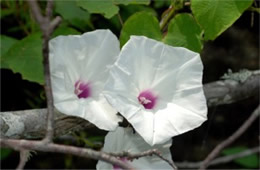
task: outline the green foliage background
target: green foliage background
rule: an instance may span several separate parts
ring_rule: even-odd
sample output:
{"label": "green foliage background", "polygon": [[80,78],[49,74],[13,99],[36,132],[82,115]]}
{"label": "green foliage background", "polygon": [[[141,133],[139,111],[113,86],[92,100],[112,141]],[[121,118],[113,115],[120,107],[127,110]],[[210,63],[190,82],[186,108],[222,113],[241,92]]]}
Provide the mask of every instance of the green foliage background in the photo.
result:
{"label": "green foliage background", "polygon": [[[149,6],[150,0],[143,0],[139,1],[133,0],[109,0],[95,1],[91,0],[77,1],[62,1],[60,0],[55,2],[55,15],[62,15],[63,21],[59,29],[55,31],[54,36],[72,34],[78,34],[100,28],[93,25],[95,18],[95,14],[103,15],[107,23],[116,27],[116,33],[121,35],[119,35],[121,47],[127,42],[131,35],[143,35],[153,39],[160,40],[170,45],[185,47],[191,50],[198,52],[202,50],[204,41],[209,40],[213,40],[235,22],[247,8],[251,6],[253,0],[231,0],[227,1],[219,0],[214,1],[204,0],[191,0],[191,10],[186,10],[184,5],[185,1],[181,0],[157,1],[154,2],[154,8]],[[37,25],[33,20],[30,12],[25,10],[29,8],[25,2],[19,0],[19,4],[14,1],[4,1],[1,16],[1,18],[8,17],[15,14],[18,6],[24,11],[21,16],[20,27],[9,28],[14,32],[18,29],[22,29],[26,35],[21,40],[17,40],[12,37],[1,35],[1,40],[5,42],[1,47],[1,68],[8,68],[16,72],[22,73],[23,79],[43,84],[43,72],[41,50],[40,30]],[[155,11],[156,7],[165,4],[173,6],[162,14]],[[162,28],[162,24],[169,22],[167,26]],[[121,26],[120,21],[125,23]],[[41,6],[45,6],[44,1]],[[131,5],[128,10],[128,5]],[[158,19],[161,19],[160,23]]]}

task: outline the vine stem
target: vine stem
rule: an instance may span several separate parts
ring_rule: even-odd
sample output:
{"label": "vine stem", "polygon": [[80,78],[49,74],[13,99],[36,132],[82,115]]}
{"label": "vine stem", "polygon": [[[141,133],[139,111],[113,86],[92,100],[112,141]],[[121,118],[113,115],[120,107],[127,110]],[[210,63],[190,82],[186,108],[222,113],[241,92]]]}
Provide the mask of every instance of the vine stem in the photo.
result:
{"label": "vine stem", "polygon": [[162,19],[160,23],[160,30],[163,31],[170,20],[174,15],[175,13],[174,7],[172,6],[171,5],[167,11],[165,11],[169,14],[165,14],[165,15]]}
{"label": "vine stem", "polygon": [[166,28],[167,25],[174,16],[179,10],[183,9],[184,5],[185,7],[185,2],[182,0],[173,0],[172,5],[170,5],[168,9],[163,13],[162,18],[160,22],[160,29],[162,32],[167,29]]}

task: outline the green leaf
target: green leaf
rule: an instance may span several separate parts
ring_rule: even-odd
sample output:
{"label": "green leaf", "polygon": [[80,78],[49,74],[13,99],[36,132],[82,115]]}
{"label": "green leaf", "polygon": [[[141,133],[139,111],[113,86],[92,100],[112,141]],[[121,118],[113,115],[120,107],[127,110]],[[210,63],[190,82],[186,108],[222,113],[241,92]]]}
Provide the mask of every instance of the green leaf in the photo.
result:
{"label": "green leaf", "polygon": [[85,30],[85,27],[90,24],[90,14],[86,11],[77,6],[75,1],[55,1],[55,11],[63,17],[63,19],[67,21],[72,25],[82,30]]}
{"label": "green leaf", "polygon": [[202,30],[200,27],[190,14],[177,14],[170,22],[168,28],[168,32],[163,41],[167,44],[174,46],[183,47],[185,47],[191,50],[196,52],[200,52],[202,48],[203,45],[202,40]]}
{"label": "green leaf", "polygon": [[100,14],[104,15],[106,19],[107,18],[111,18],[116,14],[119,12],[119,8],[117,5],[123,4],[121,5],[138,4],[143,4],[148,5],[150,2],[150,0],[100,0],[102,1],[87,0],[81,1],[83,0],[78,0],[77,3],[79,6],[91,13]]}
{"label": "green leaf", "polygon": [[12,150],[11,149],[1,148],[0,149],[1,149],[0,152],[0,160],[3,160],[9,156],[12,152]]}
{"label": "green leaf", "polygon": [[111,18],[112,17],[116,14],[118,13],[119,9],[114,3],[113,0],[100,1],[86,0],[82,1],[80,0],[78,1],[77,2],[78,6],[79,6],[91,13],[102,14],[107,18]]}
{"label": "green leaf", "polygon": [[[258,168],[259,166],[259,157],[256,153],[242,158],[235,159],[234,162],[246,168]],[[242,146],[238,146],[240,147],[235,147],[224,149],[222,152],[222,154],[227,155],[231,155],[236,154],[240,152],[242,152],[248,149],[249,148]]]}
{"label": "green leaf", "polygon": [[192,0],[191,3],[191,8],[194,15],[196,19],[205,31],[205,40],[213,40],[233,24],[251,4],[252,4],[253,0]]}
{"label": "green leaf", "polygon": [[[43,65],[42,60],[43,60],[42,53],[42,42],[41,33],[37,32],[37,33],[32,34],[19,41],[11,39],[11,38],[5,36],[4,35],[3,40],[1,35],[1,39],[2,41],[8,43],[1,43],[1,59],[2,68],[8,68],[12,70],[14,72],[18,72],[22,75],[23,79],[42,84],[44,83]],[[61,26],[63,27],[59,27],[53,32],[53,37],[60,35],[68,35],[81,34],[77,31],[69,27]],[[7,47],[11,45],[10,44],[9,41],[13,43],[12,47]],[[2,57],[2,54],[5,50],[6,51],[3,55]],[[6,49],[9,48],[8,52]],[[2,50],[3,47],[4,50]],[[15,41],[16,43],[13,42]]]}
{"label": "green leaf", "polygon": [[0,59],[1,57],[1,61],[0,63],[1,63],[0,67],[3,68],[8,68],[8,64],[4,62],[3,57],[8,50],[13,46],[11,45],[14,45],[18,40],[15,39],[4,35],[1,35],[0,38],[1,41],[0,46],[1,54]]}
{"label": "green leaf", "polygon": [[173,0],[162,0],[164,1],[160,0],[154,0],[154,7],[156,8],[169,7],[171,5],[172,1]]}
{"label": "green leaf", "polygon": [[159,23],[156,17],[154,17],[151,13],[145,12],[138,12],[140,13],[136,13],[130,17],[128,19],[124,24],[122,30],[121,29],[120,41],[120,45],[123,46],[129,39],[131,35],[142,35],[159,41],[163,38],[162,37],[160,30]]}
{"label": "green leaf", "polygon": [[129,5],[130,4],[140,4],[149,5],[150,4],[150,0],[114,0],[114,3],[117,4]]}
{"label": "green leaf", "polygon": [[72,28],[64,26],[61,26],[59,27],[53,32],[52,37],[55,37],[61,35],[78,35],[81,33],[76,30]]}
{"label": "green leaf", "polygon": [[154,15],[155,16],[157,16],[157,12],[152,8],[148,6],[140,5],[130,5],[126,6],[120,6],[120,14],[123,20],[123,21],[127,20],[130,16],[137,12],[141,12],[143,11],[148,12]]}
{"label": "green leaf", "polygon": [[19,41],[13,45],[3,57],[2,60],[3,61],[8,64],[9,68],[14,72],[18,72],[22,74],[23,79],[24,79],[42,84],[44,83],[43,73],[42,54],[42,44],[41,33],[34,33]]}
{"label": "green leaf", "polygon": [[0,16],[1,19],[14,13],[14,10],[12,9],[1,9]]}

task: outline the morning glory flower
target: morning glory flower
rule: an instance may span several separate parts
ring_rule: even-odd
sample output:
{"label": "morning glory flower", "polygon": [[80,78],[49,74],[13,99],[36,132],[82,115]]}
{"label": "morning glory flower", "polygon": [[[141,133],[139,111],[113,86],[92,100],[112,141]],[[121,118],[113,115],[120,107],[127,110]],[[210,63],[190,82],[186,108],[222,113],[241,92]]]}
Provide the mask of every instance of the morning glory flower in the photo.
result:
{"label": "morning glory flower", "polygon": [[50,63],[52,87],[55,108],[65,114],[83,118],[89,121],[101,129],[108,130],[114,130],[118,125],[119,120],[116,114],[117,113],[109,104],[102,93],[104,85],[108,78],[108,70],[115,61],[120,51],[119,43],[115,35],[110,30],[98,30],[86,33],[82,35],[78,35],[60,36],[51,40],[49,44],[50,52]]}
{"label": "morning glory flower", "polygon": [[157,144],[161,144],[168,140],[172,137],[193,129],[201,125],[207,118],[207,110],[206,101],[203,90],[202,81],[202,74],[203,66],[199,54],[184,48],[178,47],[173,47],[151,39],[141,36],[131,36],[130,40],[124,45],[116,62],[110,72],[110,77],[106,85],[104,94],[108,101],[121,115],[125,117],[138,133],[143,137],[145,141],[151,145]]}
{"label": "morning glory flower", "polygon": [[[152,147],[145,142],[141,136],[136,133],[133,133],[133,130],[130,128],[124,128],[118,127],[116,131],[112,132],[109,132],[105,138],[105,141],[104,146],[102,150],[105,152],[112,153],[121,153],[125,151],[135,154],[143,152],[152,149],[158,149],[164,158],[167,158],[168,160],[172,160],[170,151],[169,149],[171,145],[171,140],[170,140],[166,143],[163,145],[156,145]],[[123,161],[128,163],[134,167],[132,168],[141,169],[148,169],[150,170],[155,169],[153,170],[162,169],[172,169],[172,167],[166,162],[162,160],[156,156],[149,156],[145,157],[142,157],[138,159],[130,160],[124,157],[122,158],[118,158]],[[108,170],[108,169],[115,170],[120,170],[120,168],[116,165],[112,165],[108,163],[102,161],[98,161],[97,167],[96,165],[97,170],[105,169]]]}

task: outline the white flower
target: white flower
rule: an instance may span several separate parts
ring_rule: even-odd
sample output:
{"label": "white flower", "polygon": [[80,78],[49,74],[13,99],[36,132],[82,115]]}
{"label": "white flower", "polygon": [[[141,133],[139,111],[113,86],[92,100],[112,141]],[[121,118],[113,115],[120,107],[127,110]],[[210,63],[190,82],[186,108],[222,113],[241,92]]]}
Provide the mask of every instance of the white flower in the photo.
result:
{"label": "white flower", "polygon": [[164,143],[172,137],[193,129],[201,125],[207,118],[207,110],[206,101],[203,90],[202,81],[202,74],[203,66],[199,54],[183,48],[169,46],[157,41],[141,36],[131,36],[130,40],[126,43],[122,49],[118,59],[110,72],[110,77],[105,87],[104,94],[110,104],[128,120],[139,134],[143,137],[145,141],[151,145]]}
{"label": "white flower", "polygon": [[[129,153],[135,154],[143,152],[152,149],[158,149],[163,156],[169,160],[172,160],[170,151],[169,149],[171,145],[171,140],[169,140],[166,144],[162,145],[156,145],[152,147],[145,142],[142,137],[137,134],[132,132],[134,131],[130,128],[124,128],[118,127],[116,131],[112,132],[109,132],[105,138],[105,142],[103,150],[105,152],[121,153],[124,151],[131,152]],[[162,160],[156,156],[149,156],[145,157],[142,157],[138,159],[134,159],[133,161],[127,160],[126,158],[122,158],[120,159],[127,162],[132,166],[137,169],[143,169],[150,170],[155,169],[153,170],[162,169],[172,169],[172,167],[166,162]],[[109,169],[119,170],[118,166],[107,163],[102,161],[98,161],[98,163],[96,167],[98,170],[104,169],[108,170]]]}
{"label": "white flower", "polygon": [[101,129],[108,130],[114,130],[118,125],[119,118],[116,115],[116,111],[111,107],[104,97],[102,93],[104,85],[108,78],[108,70],[115,61],[120,51],[119,43],[115,35],[108,30],[96,30],[98,31],[89,32],[82,35],[60,36],[51,40],[49,45],[50,49],[50,63],[52,87],[55,107],[61,112],[68,115],[78,116],[87,120],[94,124]]}

